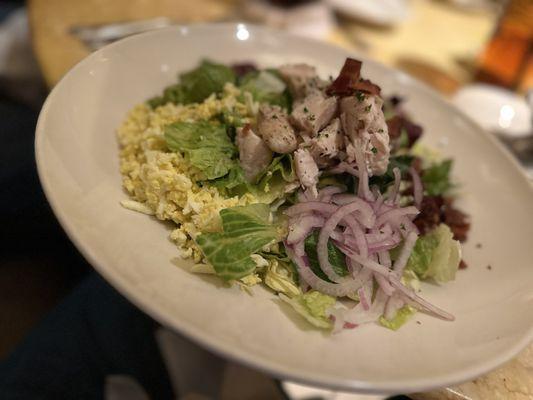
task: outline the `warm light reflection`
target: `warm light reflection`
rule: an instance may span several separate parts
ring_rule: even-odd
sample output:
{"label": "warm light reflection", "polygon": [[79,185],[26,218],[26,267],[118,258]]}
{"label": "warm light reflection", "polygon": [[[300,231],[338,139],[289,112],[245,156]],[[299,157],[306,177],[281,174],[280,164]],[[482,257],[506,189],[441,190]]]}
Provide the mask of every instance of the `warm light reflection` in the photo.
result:
{"label": "warm light reflection", "polygon": [[250,35],[245,25],[241,24],[240,23],[237,27],[237,29],[236,36],[238,40],[244,41],[248,39]]}
{"label": "warm light reflection", "polygon": [[509,105],[505,105],[501,107],[499,117],[498,123],[501,128],[507,128],[510,126],[513,119],[515,115],[515,112],[513,108]]}

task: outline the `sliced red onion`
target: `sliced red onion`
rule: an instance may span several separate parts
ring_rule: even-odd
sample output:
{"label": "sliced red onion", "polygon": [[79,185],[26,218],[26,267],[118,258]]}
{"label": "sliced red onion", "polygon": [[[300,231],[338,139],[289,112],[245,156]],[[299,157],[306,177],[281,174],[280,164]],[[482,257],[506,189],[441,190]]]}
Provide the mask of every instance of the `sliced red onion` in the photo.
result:
{"label": "sliced red onion", "polygon": [[370,302],[366,295],[365,291],[363,288],[359,288],[357,292],[359,299],[360,302],[362,306],[363,310],[368,311],[370,308]]}
{"label": "sliced red onion", "polygon": [[344,316],[344,321],[350,323],[360,325],[377,321],[383,313],[388,297],[382,290],[378,289],[374,300],[371,305],[369,310],[367,311],[364,310],[361,302],[351,309],[346,312]]}
{"label": "sliced red onion", "polygon": [[304,251],[304,243],[301,242],[293,246],[285,244],[285,246],[287,253],[295,263],[300,277],[304,281],[312,288],[330,296],[339,297],[343,297],[349,294],[355,293],[361,286],[360,282],[352,279],[348,279],[344,282],[338,284],[326,282],[314,274],[309,266],[309,262],[307,258],[308,257],[297,255]]}
{"label": "sliced red onion", "polygon": [[329,173],[336,174],[347,173],[354,176],[358,177],[360,175],[359,174],[358,170],[351,165],[345,162],[340,162],[339,164],[332,168],[328,170]]}
{"label": "sliced red onion", "polygon": [[338,209],[335,205],[316,201],[306,201],[308,202],[298,203],[288,208],[284,213],[290,217],[292,217],[305,212],[318,212],[322,214],[329,215],[333,213]]}
{"label": "sliced red onion", "polygon": [[363,154],[362,149],[366,147],[366,143],[363,143],[362,146],[355,144],[354,149],[355,147],[357,168],[359,172],[358,187],[358,196],[366,200],[370,201],[374,200],[369,188],[369,181],[368,172],[365,163],[365,159]]}
{"label": "sliced red onion", "polygon": [[378,214],[380,211],[382,207],[384,200],[384,198],[382,194],[378,192],[377,197],[376,195],[376,200],[372,205],[373,208],[375,213]]}
{"label": "sliced red onion", "polygon": [[414,247],[417,240],[418,236],[415,232],[410,232],[407,236],[397,259],[396,260],[393,268],[397,273],[401,275],[408,261],[410,255]]}
{"label": "sliced red onion", "polygon": [[[359,199],[354,202],[341,207],[329,217],[320,231],[317,244],[317,254],[319,263],[322,270],[331,281],[339,283],[346,280],[346,278],[340,277],[334,270],[329,261],[327,244],[334,230],[342,219],[357,210],[361,210],[365,208],[371,208],[363,201]],[[357,225],[350,228],[355,235],[354,230],[360,229]]]}
{"label": "sliced red onion", "polygon": [[413,303],[424,310],[429,312],[445,320],[453,321],[456,318],[451,314],[433,305],[416,294],[412,289],[405,286],[398,280],[391,280],[391,284],[396,288],[402,292],[407,298],[413,301]]}
{"label": "sliced red onion", "polygon": [[288,244],[293,244],[304,240],[311,232],[314,228],[323,226],[324,222],[324,218],[314,215],[306,215],[295,220],[289,222],[289,231],[286,240]]}
{"label": "sliced red onion", "polygon": [[360,264],[364,267],[369,269],[379,274],[384,276],[389,279],[400,279],[397,273],[382,265],[374,261],[367,258],[363,258],[352,250],[341,243],[336,242],[338,248],[346,255],[356,262]]}
{"label": "sliced red onion", "polygon": [[402,217],[407,216],[415,216],[420,212],[417,208],[413,206],[401,208],[395,208],[385,212],[378,217],[375,224],[378,228],[385,224],[386,222],[390,222],[394,225],[399,225],[398,222]]}
{"label": "sliced red onion", "polygon": [[386,278],[378,273],[374,273],[374,277],[380,288],[387,296],[391,296],[394,292],[395,290]]}
{"label": "sliced red onion", "polygon": [[352,215],[347,215],[343,218],[347,223],[347,224],[351,231],[358,249],[360,254],[365,258],[368,254],[368,247],[365,235],[359,224]]}
{"label": "sliced red onion", "polygon": [[394,293],[389,299],[385,307],[384,316],[387,320],[389,320],[393,319],[396,315],[399,309],[402,308],[405,303],[401,296],[397,293]]}
{"label": "sliced red onion", "polygon": [[420,209],[422,201],[423,195],[423,187],[421,179],[417,171],[412,167],[409,170],[410,176],[411,174],[413,184],[413,188],[414,202],[416,207]]}
{"label": "sliced red onion", "polygon": [[333,195],[337,194],[342,193],[343,190],[339,187],[335,186],[327,186],[320,190],[318,198],[319,201],[326,202],[326,203],[330,202]]}
{"label": "sliced red onion", "polygon": [[338,205],[345,205],[351,203],[357,199],[362,199],[358,196],[353,194],[343,193],[341,194],[337,194],[333,196],[332,197],[331,201],[334,203]]}

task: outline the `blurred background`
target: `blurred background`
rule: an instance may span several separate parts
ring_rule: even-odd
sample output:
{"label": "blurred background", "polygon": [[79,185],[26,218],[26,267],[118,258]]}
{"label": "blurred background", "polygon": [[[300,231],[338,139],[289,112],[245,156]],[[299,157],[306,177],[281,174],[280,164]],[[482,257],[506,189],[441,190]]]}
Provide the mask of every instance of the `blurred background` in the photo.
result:
{"label": "blurred background", "polygon": [[[0,362],[6,358],[37,324],[89,274],[91,269],[69,242],[50,210],[38,182],[33,153],[34,130],[39,110],[47,94],[68,70],[91,52],[111,42],[132,34],[178,24],[238,21],[260,24],[329,42],[402,70],[422,80],[456,104],[504,143],[514,154],[527,172],[533,177],[533,139],[531,110],[533,102],[533,0],[269,0],[31,0],[33,1],[0,1],[0,228]],[[343,397],[339,394],[312,391],[285,384],[283,388],[266,376],[235,366],[229,380],[254,382],[242,393],[232,390],[231,381],[226,388],[226,398],[284,398],[284,391],[294,398],[379,399],[384,397]],[[454,398],[452,392],[465,389],[464,388],[411,396],[420,399]]]}

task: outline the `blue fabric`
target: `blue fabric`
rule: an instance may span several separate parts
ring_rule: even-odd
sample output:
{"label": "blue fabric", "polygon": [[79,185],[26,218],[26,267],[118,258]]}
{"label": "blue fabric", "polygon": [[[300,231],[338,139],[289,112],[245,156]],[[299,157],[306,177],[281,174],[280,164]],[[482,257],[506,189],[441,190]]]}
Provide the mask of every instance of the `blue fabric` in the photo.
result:
{"label": "blue fabric", "polygon": [[0,399],[5,400],[69,400],[102,399],[105,376],[112,374],[129,374],[140,383],[154,400],[174,399],[167,374],[153,334],[156,324],[122,297],[94,272],[44,320],[0,367]]}

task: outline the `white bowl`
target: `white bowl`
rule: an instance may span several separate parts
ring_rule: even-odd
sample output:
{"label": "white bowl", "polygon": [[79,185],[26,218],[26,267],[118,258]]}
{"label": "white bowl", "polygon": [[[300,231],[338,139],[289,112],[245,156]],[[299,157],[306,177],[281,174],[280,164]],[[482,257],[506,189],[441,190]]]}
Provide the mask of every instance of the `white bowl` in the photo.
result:
{"label": "white bowl", "polygon": [[[115,130],[133,106],[160,92],[165,85],[175,82],[177,72],[193,67],[204,57],[224,62],[252,60],[263,66],[273,66],[289,62],[305,62],[316,65],[321,75],[336,74],[348,53],[329,45],[257,27],[226,24],[164,29],[129,38],[95,52],[71,70],[54,89],[45,103],[38,122],[36,137],[36,154],[41,182],[54,211],[73,242],[100,273],[131,301],[165,325],[218,353],[283,378],[326,387],[367,392],[412,392],[469,380],[505,362],[528,344],[533,334],[533,193],[515,161],[496,141],[433,91],[409,76],[369,60],[365,61],[363,73],[383,87],[385,92],[408,97],[407,108],[426,129],[425,143],[433,145],[447,141],[442,151],[455,159],[455,174],[462,186],[462,208],[472,215],[473,226],[463,254],[470,267],[459,273],[456,281],[445,286],[423,285],[423,296],[456,315],[456,322],[445,322],[420,313],[397,333],[378,326],[367,326],[332,336],[306,329],[300,318],[276,301],[274,295],[258,286],[251,297],[236,288],[223,288],[215,278],[202,278],[172,264],[178,252],[167,238],[169,228],[156,220],[121,208],[118,202],[126,197],[121,187]],[[479,241],[484,248],[475,248]]]}

